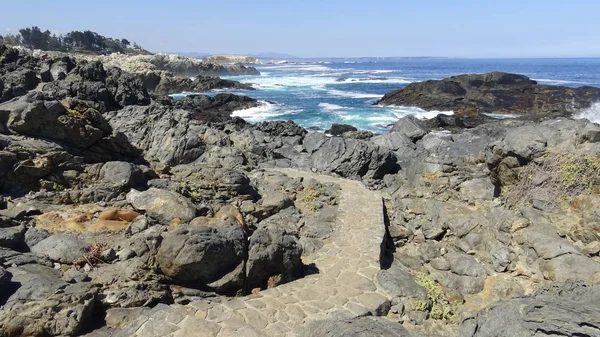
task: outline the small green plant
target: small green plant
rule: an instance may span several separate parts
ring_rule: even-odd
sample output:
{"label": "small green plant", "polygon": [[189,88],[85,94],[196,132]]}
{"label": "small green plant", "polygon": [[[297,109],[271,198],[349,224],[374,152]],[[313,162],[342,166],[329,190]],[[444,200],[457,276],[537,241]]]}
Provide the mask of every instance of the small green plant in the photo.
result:
{"label": "small green plant", "polygon": [[[414,304],[417,311],[429,311],[430,313],[430,318],[438,320],[450,320],[454,317],[452,309],[441,287],[433,280],[428,276],[422,273],[418,273],[415,278],[416,283],[425,289],[428,298],[433,305],[430,311],[428,306],[426,302],[422,300],[415,300]],[[421,302],[425,302],[425,306],[421,303]],[[424,306],[426,310],[421,310]]]}
{"label": "small green plant", "polygon": [[413,307],[415,311],[427,312],[428,310],[428,306],[427,302],[421,299],[415,299],[413,302]]}
{"label": "small green plant", "polygon": [[517,181],[514,185],[502,187],[502,196],[509,207],[513,207],[531,202],[534,198],[560,201],[567,205],[570,199],[591,191],[594,186],[600,185],[600,156],[593,156],[583,153],[574,151],[570,152],[563,152],[548,152],[537,162],[532,162],[520,169]]}
{"label": "small green plant", "polygon": [[433,319],[440,320],[449,320],[453,319],[454,316],[450,307],[448,306],[434,306],[431,311],[429,316]]}
{"label": "small green plant", "polygon": [[193,202],[197,203],[202,201],[202,198],[204,194],[202,192],[202,188],[199,184],[190,182],[181,182],[178,188],[178,192],[185,196],[190,198]]}
{"label": "small green plant", "polygon": [[305,204],[306,204],[309,209],[314,212],[317,210],[316,202],[323,194],[323,187],[310,187],[305,189],[303,195],[302,194],[301,201]]}

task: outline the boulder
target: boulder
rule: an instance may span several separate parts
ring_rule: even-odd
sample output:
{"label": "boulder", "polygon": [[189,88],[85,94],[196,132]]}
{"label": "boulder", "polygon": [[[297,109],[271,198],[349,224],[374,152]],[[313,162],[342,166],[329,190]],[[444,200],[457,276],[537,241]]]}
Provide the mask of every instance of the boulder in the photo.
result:
{"label": "boulder", "polygon": [[214,291],[227,293],[236,291],[242,288],[244,283],[244,261],[247,254],[247,237],[244,229],[238,222],[227,221],[211,225],[196,225],[180,226],[173,231],[165,234],[156,258],[158,265],[163,273],[171,278],[178,284],[198,289],[207,288]]}
{"label": "boulder", "polygon": [[246,267],[247,273],[247,282],[249,289],[260,288],[267,288],[269,279],[274,276],[278,277],[278,283],[285,283],[296,279],[301,276],[303,269],[303,264],[301,259],[302,253],[302,249],[298,239],[300,238],[297,230],[291,226],[287,226],[282,224],[277,221],[270,221],[267,218],[252,235],[249,240],[249,244],[248,259]]}
{"label": "boulder", "polygon": [[319,133],[309,133],[304,140],[304,145],[310,156],[311,166],[318,171],[328,173],[335,173],[341,176],[350,178],[354,177],[373,178],[378,179],[391,172],[395,169],[396,157],[388,150],[383,149],[369,142],[355,139],[348,139],[341,137],[328,137]]}
{"label": "boulder", "polygon": [[326,130],[325,132],[334,136],[340,136],[346,132],[354,131],[358,131],[359,130],[355,127],[351,125],[345,124],[339,124],[333,123],[335,124],[332,124],[330,129]]}
{"label": "boulder", "polygon": [[4,336],[70,336],[77,335],[87,328],[92,315],[98,289],[90,283],[80,283],[69,285],[61,280],[59,272],[50,268],[33,264],[8,269],[13,274],[12,281],[20,285],[14,294],[10,296],[0,311],[0,330]]}
{"label": "boulder", "polygon": [[24,249],[24,239],[25,227],[11,227],[9,228],[0,228],[0,247],[8,248],[14,250],[20,250]]}
{"label": "boulder", "polygon": [[566,283],[543,289],[532,295],[512,299],[506,302],[495,305],[461,322],[460,337],[541,336],[553,335],[558,336],[600,336],[600,305],[597,300],[600,296],[600,287],[574,283]]}
{"label": "boulder", "polygon": [[89,245],[82,239],[72,236],[64,234],[55,234],[41,241],[32,247],[31,250],[35,255],[42,257],[46,257],[53,261],[61,263],[69,264],[85,255],[89,247]]}
{"label": "boulder", "polygon": [[397,132],[403,134],[414,142],[424,137],[429,131],[427,127],[424,122],[411,115],[402,117],[402,118],[393,125],[391,132]]}
{"label": "boulder", "polygon": [[109,188],[126,189],[138,187],[144,183],[144,176],[142,171],[135,165],[125,162],[111,161],[105,163],[100,170],[99,177],[99,181],[108,185]]}
{"label": "boulder", "polygon": [[126,199],[136,210],[145,211],[147,215],[168,226],[173,220],[178,219],[184,222],[191,221],[196,215],[196,209],[193,203],[181,195],[170,191],[155,188],[151,188],[142,192],[133,189],[127,194]]}

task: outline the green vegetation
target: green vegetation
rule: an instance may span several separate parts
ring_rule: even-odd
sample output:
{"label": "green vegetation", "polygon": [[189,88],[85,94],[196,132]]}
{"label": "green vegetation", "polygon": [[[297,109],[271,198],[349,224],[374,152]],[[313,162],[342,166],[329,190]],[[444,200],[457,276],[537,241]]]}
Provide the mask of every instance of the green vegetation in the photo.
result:
{"label": "green vegetation", "polygon": [[305,189],[302,196],[300,200],[305,204],[306,204],[309,209],[314,212],[317,211],[317,207],[316,202],[323,194],[323,187],[310,187]]}
{"label": "green vegetation", "polygon": [[454,316],[452,309],[441,287],[433,280],[425,274],[418,273],[415,278],[416,283],[425,289],[428,297],[432,304],[431,309],[429,307],[426,301],[420,300],[416,300],[413,302],[415,311],[430,312],[430,318],[438,320],[451,320]]}
{"label": "green vegetation", "polygon": [[533,162],[523,167],[519,171],[515,185],[503,187],[503,197],[509,206],[513,207],[530,202],[535,198],[539,199],[556,200],[566,203],[571,199],[582,194],[591,192],[594,186],[600,185],[600,156],[592,156],[586,153],[566,152],[548,152],[537,163]]}
{"label": "green vegetation", "polygon": [[58,35],[47,30],[43,31],[38,26],[34,26],[30,28],[19,29],[19,34],[9,34],[4,36],[0,36],[0,43],[11,45],[22,45],[34,49],[58,51],[81,51],[99,53],[111,53],[118,52],[122,53],[133,52],[145,52],[145,50],[134,42],[132,46],[130,41],[126,39],[115,39],[103,36],[95,32],[89,30],[83,31],[73,31],[64,35],[60,34]]}

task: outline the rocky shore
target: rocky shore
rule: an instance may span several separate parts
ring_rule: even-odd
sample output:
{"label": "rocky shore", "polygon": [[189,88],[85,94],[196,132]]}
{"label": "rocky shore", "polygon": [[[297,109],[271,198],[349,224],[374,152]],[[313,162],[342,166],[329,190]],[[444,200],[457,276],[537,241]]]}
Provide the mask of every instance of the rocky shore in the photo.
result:
{"label": "rocky shore", "polygon": [[441,80],[431,80],[423,82],[411,83],[406,88],[391,92],[374,104],[388,105],[415,106],[428,110],[453,111],[457,114],[472,117],[484,113],[509,114],[533,114],[551,116],[567,115],[589,107],[600,100],[600,88],[585,86],[576,88],[542,85],[522,75],[497,72],[492,73],[463,75],[455,76]]}
{"label": "rocky shore", "polygon": [[[388,134],[376,135],[337,125],[332,138],[283,121],[248,124],[230,112],[258,105],[251,97],[227,94],[190,96],[174,101],[154,78],[98,61],[62,56],[42,58],[0,45],[0,336],[444,336],[600,336],[600,215],[598,211],[600,176],[600,125],[556,115],[570,114],[590,103],[596,88],[573,89],[539,86],[514,75],[483,75],[486,97],[535,97],[535,113],[544,119],[469,119],[473,113],[523,113],[521,106],[479,100],[462,79],[443,80],[459,84],[467,93],[440,92],[417,83],[383,98],[382,103],[456,109],[455,117],[441,116],[424,122],[408,116],[399,120]],[[219,80],[200,78],[189,84],[195,86]],[[569,98],[570,111],[560,97]]]}

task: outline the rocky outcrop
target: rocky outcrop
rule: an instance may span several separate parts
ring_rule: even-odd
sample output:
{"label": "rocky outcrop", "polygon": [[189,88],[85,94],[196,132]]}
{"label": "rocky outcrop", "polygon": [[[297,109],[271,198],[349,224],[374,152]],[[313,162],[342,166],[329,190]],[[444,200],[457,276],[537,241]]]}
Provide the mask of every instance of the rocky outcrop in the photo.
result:
{"label": "rocky outcrop", "polygon": [[583,335],[590,336],[600,335],[600,306],[597,302],[600,290],[598,286],[573,283],[570,283],[551,287],[540,291],[533,295],[512,299],[504,303],[491,307],[471,318],[466,319],[462,324],[460,337],[524,336],[533,336],[539,333],[546,335],[577,336]]}
{"label": "rocky outcrop", "polygon": [[204,57],[203,61],[212,63],[221,64],[241,63],[244,64],[255,63],[259,63],[258,59],[254,57],[238,55],[210,55],[212,56]]}
{"label": "rocky outcrop", "polygon": [[261,75],[254,67],[247,67],[241,64],[227,65],[222,65],[214,63],[206,62],[196,58],[172,54],[135,55],[111,54],[106,56],[98,55],[80,55],[81,58],[100,61],[108,66],[118,67],[130,73],[140,73],[159,70],[166,71],[178,76],[188,77],[201,75],[208,76],[225,76],[248,75]]}
{"label": "rocky outcrop", "polygon": [[160,81],[154,86],[151,84],[145,88],[157,94],[165,95],[186,92],[205,92],[217,89],[231,89],[254,90],[256,89],[250,85],[242,83],[237,81],[227,80],[212,76],[199,76],[192,80],[192,79],[185,77],[179,77],[173,76],[168,73],[161,73]]}
{"label": "rocky outcrop", "polygon": [[472,116],[477,116],[482,113],[517,114],[558,115],[571,114],[587,107],[600,100],[600,89],[586,86],[577,88],[541,85],[525,76],[498,72],[491,73],[464,75],[455,76],[441,80],[431,80],[423,82],[411,83],[405,88],[388,93],[375,104],[384,105],[413,106],[429,110],[454,111],[457,115]]}

